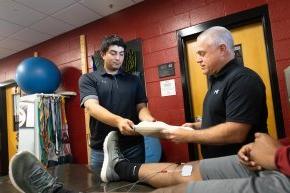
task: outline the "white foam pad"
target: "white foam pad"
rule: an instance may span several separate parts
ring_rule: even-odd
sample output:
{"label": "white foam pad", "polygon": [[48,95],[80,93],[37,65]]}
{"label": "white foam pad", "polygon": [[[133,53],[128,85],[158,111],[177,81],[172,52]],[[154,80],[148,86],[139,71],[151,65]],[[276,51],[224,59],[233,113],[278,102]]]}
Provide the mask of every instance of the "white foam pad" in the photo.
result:
{"label": "white foam pad", "polygon": [[[138,124],[134,126],[134,130],[140,134],[144,136],[147,136],[160,137],[161,133],[159,133],[163,130],[169,130],[176,129],[180,128],[181,126],[175,126],[167,124],[161,121],[152,122],[148,121],[143,121]],[[182,127],[183,128],[188,129],[192,129],[187,127]]]}

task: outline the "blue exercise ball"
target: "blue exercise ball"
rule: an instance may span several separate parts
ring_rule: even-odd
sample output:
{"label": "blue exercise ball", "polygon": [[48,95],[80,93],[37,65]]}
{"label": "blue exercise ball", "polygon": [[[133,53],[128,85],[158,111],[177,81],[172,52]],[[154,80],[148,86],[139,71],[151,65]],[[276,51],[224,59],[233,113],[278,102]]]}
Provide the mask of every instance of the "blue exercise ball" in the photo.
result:
{"label": "blue exercise ball", "polygon": [[22,61],[18,66],[16,70],[16,81],[19,86],[24,92],[28,94],[41,93],[53,93],[58,87],[60,83],[61,79],[61,74],[59,70],[55,64],[51,61],[45,58],[41,57],[31,57]]}

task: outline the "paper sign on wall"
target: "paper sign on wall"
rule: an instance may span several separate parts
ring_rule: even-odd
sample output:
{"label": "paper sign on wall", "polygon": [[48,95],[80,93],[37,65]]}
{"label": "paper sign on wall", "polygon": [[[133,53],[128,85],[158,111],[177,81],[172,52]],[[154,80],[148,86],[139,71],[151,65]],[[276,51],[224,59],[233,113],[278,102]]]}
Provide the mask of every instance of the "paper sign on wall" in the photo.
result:
{"label": "paper sign on wall", "polygon": [[169,96],[176,95],[175,80],[173,79],[169,80],[160,81],[161,95],[162,96]]}

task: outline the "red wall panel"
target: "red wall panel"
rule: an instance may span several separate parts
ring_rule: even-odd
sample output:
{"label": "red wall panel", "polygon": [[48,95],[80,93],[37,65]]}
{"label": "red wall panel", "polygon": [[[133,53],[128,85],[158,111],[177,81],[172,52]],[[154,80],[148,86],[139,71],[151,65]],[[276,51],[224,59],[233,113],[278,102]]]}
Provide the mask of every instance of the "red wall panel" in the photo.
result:
{"label": "red wall panel", "polygon": [[[90,57],[99,46],[100,42],[104,36],[113,33],[123,36],[126,41],[141,37],[142,42],[145,78],[150,109],[155,117],[170,124],[179,125],[185,122],[181,80],[179,59],[177,47],[177,41],[176,30],[184,28],[210,20],[258,6],[268,3],[271,24],[272,26],[273,42],[279,82],[280,95],[284,119],[284,123],[287,136],[290,136],[290,106],[288,103],[284,73],[284,68],[288,66],[290,62],[290,33],[289,29],[290,23],[289,0],[247,0],[243,1],[217,0],[145,0],[145,1],[129,8],[84,26],[42,43],[34,47],[0,60],[0,82],[14,77],[16,68],[20,61],[27,57],[32,56],[34,51],[38,51],[39,55],[49,58],[57,64],[61,70],[62,74],[62,88],[76,91],[78,95],[67,100],[67,114],[73,151],[76,163],[87,163],[84,123],[84,115],[83,110],[79,106],[78,79],[81,74],[79,40],[79,35],[86,34],[89,64],[91,69],[91,62]],[[175,62],[176,74],[172,77],[168,77],[175,79],[177,95],[166,97],[161,97],[160,90],[160,80],[165,80],[169,78],[158,79],[158,65],[166,62]],[[187,146],[184,144],[177,145],[166,141],[162,143],[165,150],[165,161],[188,161]]]}
{"label": "red wall panel", "polygon": [[286,0],[280,1],[272,0],[268,0],[269,6],[269,11],[271,19],[272,22],[277,21],[283,20],[285,19],[289,19],[290,17],[289,6],[290,8],[290,1]]}
{"label": "red wall panel", "polygon": [[174,31],[185,28],[190,26],[190,19],[188,11],[187,13],[180,14],[163,20],[160,24],[161,29],[161,33],[163,34],[165,33]]}
{"label": "red wall panel", "polygon": [[258,6],[265,5],[267,2],[267,0],[247,0],[247,9],[253,8]]}
{"label": "red wall panel", "polygon": [[225,10],[225,15],[229,15],[240,11],[241,10],[245,10],[247,7],[247,1],[243,0],[237,0],[233,1],[229,0],[225,0],[224,3],[225,6],[224,10],[225,8],[224,12]]}
{"label": "red wall panel", "polygon": [[276,60],[282,60],[289,59],[289,53],[290,43],[290,39],[283,39],[285,40],[280,40],[276,41],[276,44],[274,44],[274,49]]}
{"label": "red wall panel", "polygon": [[150,39],[144,41],[143,44],[143,48],[144,54],[162,50],[174,47],[178,46],[177,45],[176,33],[174,32],[170,32],[172,33],[168,33],[161,36],[154,37]]}
{"label": "red wall panel", "polygon": [[195,9],[190,11],[191,23],[191,25],[195,25],[210,20],[221,17],[225,16],[224,7],[223,1],[217,1],[215,2],[214,2],[205,6]]}
{"label": "red wall panel", "polygon": [[137,28],[136,33],[137,33],[137,37],[143,37],[143,39],[147,39],[161,34],[160,29],[160,24],[159,22],[155,22],[150,24],[150,28],[149,29],[147,25],[143,25],[140,23]]}
{"label": "red wall panel", "polygon": [[174,12],[176,15],[183,13],[188,12],[191,10],[194,10],[200,7],[206,6],[206,1],[204,0],[182,0],[184,1],[177,0],[173,0],[173,4]]}
{"label": "red wall panel", "polygon": [[290,30],[284,30],[286,29],[290,29],[290,17],[289,19],[281,20],[276,22],[272,22],[271,24],[272,28],[273,40],[275,41],[279,40],[288,39],[290,38]]}

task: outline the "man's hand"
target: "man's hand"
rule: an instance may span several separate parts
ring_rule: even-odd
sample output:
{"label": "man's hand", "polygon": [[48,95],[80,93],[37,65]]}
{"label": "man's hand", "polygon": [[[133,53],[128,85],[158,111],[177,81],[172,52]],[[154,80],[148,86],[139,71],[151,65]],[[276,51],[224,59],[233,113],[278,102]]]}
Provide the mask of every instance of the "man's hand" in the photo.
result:
{"label": "man's hand", "polygon": [[193,135],[194,131],[195,130],[187,127],[174,127],[176,128],[171,128],[162,130],[161,133],[161,137],[172,141],[176,143],[186,143],[191,142],[191,136]]}
{"label": "man's hand", "polygon": [[275,162],[275,154],[277,150],[281,145],[278,141],[272,138],[268,135],[263,133],[256,133],[255,136],[255,140],[252,146],[250,153],[251,160],[255,161],[258,165],[262,166],[264,169],[268,169],[271,170],[276,169]]}
{"label": "man's hand", "polygon": [[255,161],[251,160],[250,153],[252,149],[253,143],[252,143],[245,145],[240,149],[238,153],[239,161],[249,169],[254,171],[259,170],[263,169],[262,168],[261,166],[257,165],[257,163]]}
{"label": "man's hand", "polygon": [[131,120],[123,118],[120,118],[118,121],[118,122],[117,126],[119,130],[122,133],[120,134],[127,135],[136,135],[136,131],[135,133],[133,129],[134,124]]}
{"label": "man's hand", "polygon": [[189,127],[193,129],[200,129],[201,127],[201,122],[194,122],[192,123],[185,123],[181,126],[184,127]]}

